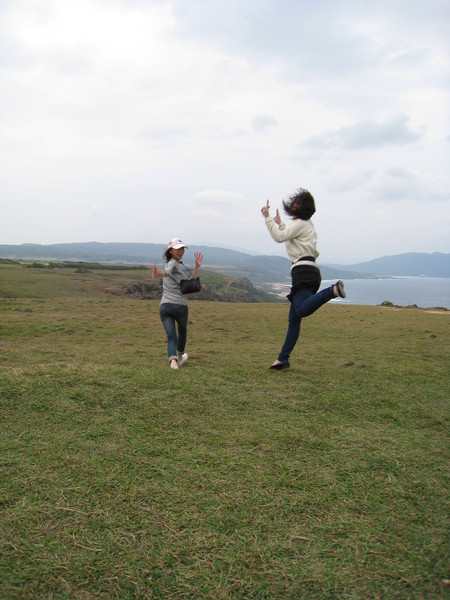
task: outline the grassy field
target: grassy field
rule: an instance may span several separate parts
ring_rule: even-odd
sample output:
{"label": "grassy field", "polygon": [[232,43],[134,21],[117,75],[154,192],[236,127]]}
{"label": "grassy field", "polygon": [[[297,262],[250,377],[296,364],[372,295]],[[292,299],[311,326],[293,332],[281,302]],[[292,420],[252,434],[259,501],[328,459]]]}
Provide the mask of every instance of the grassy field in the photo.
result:
{"label": "grassy field", "polygon": [[290,371],[273,372],[268,369],[283,340],[288,306],[283,304],[237,304],[191,301],[187,365],[178,371],[168,369],[164,332],[158,316],[158,301],[139,301],[100,292],[101,286],[77,282],[63,274],[2,267],[0,273],[0,461],[0,598],[196,598],[318,598],[448,598],[448,450],[449,312],[329,304],[303,323],[301,342],[293,353]]}

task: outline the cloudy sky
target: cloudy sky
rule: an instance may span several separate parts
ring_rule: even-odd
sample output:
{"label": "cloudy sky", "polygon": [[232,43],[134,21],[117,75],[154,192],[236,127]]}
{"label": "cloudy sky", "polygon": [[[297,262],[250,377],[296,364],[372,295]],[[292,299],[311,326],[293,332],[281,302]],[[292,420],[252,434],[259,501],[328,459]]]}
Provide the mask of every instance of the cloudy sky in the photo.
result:
{"label": "cloudy sky", "polygon": [[315,219],[322,261],[355,262],[402,252],[450,252],[449,0],[151,0],[0,0],[0,243],[127,242],[165,243],[176,235],[192,245],[205,244],[243,249],[255,253],[284,254],[284,247],[271,241],[259,210],[268,197],[273,209],[299,187],[309,188],[317,203]]}

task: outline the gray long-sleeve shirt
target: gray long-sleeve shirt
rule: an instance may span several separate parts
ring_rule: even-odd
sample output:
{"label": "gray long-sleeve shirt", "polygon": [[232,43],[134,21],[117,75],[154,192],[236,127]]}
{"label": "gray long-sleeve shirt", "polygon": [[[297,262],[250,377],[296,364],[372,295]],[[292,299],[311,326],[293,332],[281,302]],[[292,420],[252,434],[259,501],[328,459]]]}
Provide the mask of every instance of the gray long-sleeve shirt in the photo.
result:
{"label": "gray long-sleeve shirt", "polygon": [[165,269],[166,274],[163,278],[163,291],[160,304],[168,303],[170,304],[187,305],[187,301],[181,292],[180,285],[180,281],[187,278],[182,269],[182,266],[173,258],[165,265]]}

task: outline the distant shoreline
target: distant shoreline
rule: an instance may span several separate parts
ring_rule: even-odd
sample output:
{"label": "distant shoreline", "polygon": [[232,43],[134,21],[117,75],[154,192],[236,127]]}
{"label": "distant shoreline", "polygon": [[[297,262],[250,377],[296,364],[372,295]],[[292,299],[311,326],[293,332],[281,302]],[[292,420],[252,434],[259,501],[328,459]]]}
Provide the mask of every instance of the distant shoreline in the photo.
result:
{"label": "distant shoreline", "polygon": [[[415,307],[428,310],[433,309],[440,312],[450,311],[450,278],[401,276],[384,277],[353,279],[344,279],[348,298],[344,300],[336,299],[331,302],[347,305],[359,305],[386,306],[406,308]],[[266,289],[270,289],[273,293],[282,298],[286,296],[290,288],[289,283],[279,283],[266,284]],[[329,285],[335,280],[323,279],[322,287]]]}

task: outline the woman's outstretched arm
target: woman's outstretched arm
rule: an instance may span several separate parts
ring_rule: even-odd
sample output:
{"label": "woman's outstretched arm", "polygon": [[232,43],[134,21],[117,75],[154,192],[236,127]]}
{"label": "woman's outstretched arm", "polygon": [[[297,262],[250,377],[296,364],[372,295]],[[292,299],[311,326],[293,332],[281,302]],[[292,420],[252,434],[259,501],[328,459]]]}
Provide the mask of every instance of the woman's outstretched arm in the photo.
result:
{"label": "woman's outstretched arm", "polygon": [[152,270],[152,277],[154,278],[167,276],[165,270],[159,269],[158,269],[156,265],[153,265]]}

